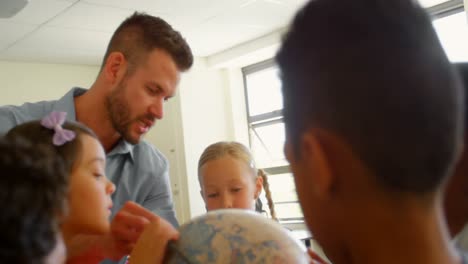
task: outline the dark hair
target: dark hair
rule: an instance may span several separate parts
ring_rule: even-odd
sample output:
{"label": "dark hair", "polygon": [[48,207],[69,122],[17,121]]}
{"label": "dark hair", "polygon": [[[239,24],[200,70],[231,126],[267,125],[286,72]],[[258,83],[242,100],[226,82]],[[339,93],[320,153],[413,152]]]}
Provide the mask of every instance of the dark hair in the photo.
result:
{"label": "dark hair", "polygon": [[174,30],[167,22],[160,18],[143,13],[135,12],[134,14],[123,21],[113,34],[106,51],[101,68],[104,66],[109,55],[113,52],[122,52],[126,58],[130,63],[130,69],[134,68],[133,66],[140,62],[146,54],[157,48],[168,52],[175,62],[180,71],[188,70],[193,65],[193,57],[191,49],[179,32]]}
{"label": "dark hair", "polygon": [[[465,105],[467,104],[468,100],[468,63],[464,62],[466,63],[455,63],[455,66],[459,73],[464,87],[465,95],[464,99],[465,101]],[[468,126],[468,114],[465,112],[468,110],[465,106],[465,110],[464,123],[466,129]]]}
{"label": "dark hair", "polygon": [[2,174],[0,178],[0,207],[2,211],[0,219],[0,224],[3,228],[0,243],[0,263],[40,264],[44,263],[45,258],[54,249],[59,228],[58,224],[60,216],[65,214],[68,177],[60,158],[46,145],[36,146],[21,137],[7,139],[0,138],[0,170]]}
{"label": "dark hair", "polygon": [[311,1],[297,14],[277,56],[283,84],[284,112],[287,136],[291,141],[297,157],[301,135],[310,127],[319,127],[333,132],[347,142],[353,150],[375,175],[382,186],[392,191],[425,192],[435,190],[446,175],[457,154],[462,141],[462,90],[458,79],[442,48],[429,18],[422,8],[407,0],[324,0]]}
{"label": "dark hair", "polygon": [[92,137],[98,139],[94,132],[87,127],[79,123],[75,122],[66,121],[62,127],[73,131],[77,134],[77,138],[60,146],[54,146],[52,143],[52,139],[54,134],[54,130],[42,126],[38,120],[24,123],[17,126],[8,131],[5,137],[8,139],[19,137],[24,138],[36,145],[47,145],[52,147],[63,160],[67,172],[71,173],[74,163],[82,156],[80,156],[83,147],[80,138],[84,134]]}

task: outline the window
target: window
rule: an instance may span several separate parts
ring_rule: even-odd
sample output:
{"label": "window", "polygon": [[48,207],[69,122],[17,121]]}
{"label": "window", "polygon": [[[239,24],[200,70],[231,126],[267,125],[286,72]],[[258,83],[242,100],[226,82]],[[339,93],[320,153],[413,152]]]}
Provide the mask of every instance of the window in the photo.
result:
{"label": "window", "polygon": [[444,49],[451,62],[468,62],[468,21],[466,13],[464,10],[462,1],[448,1],[448,5],[443,9],[439,10],[436,9],[431,12],[434,16],[433,25],[438,35]]}
{"label": "window", "polygon": [[[294,181],[283,152],[283,148],[285,140],[285,133],[282,112],[282,100],[281,83],[279,77],[277,68],[272,60],[268,60],[245,68],[243,70],[245,84],[251,150],[258,168],[262,168],[267,172],[270,189],[274,203],[276,214],[281,223],[286,224],[303,222],[303,217],[296,193]],[[269,212],[265,198],[261,197],[265,210]]]}

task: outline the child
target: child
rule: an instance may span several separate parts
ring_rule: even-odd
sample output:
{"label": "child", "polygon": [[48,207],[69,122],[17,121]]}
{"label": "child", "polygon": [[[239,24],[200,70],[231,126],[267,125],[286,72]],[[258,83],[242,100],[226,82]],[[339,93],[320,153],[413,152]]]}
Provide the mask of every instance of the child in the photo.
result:
{"label": "child", "polygon": [[17,139],[7,141],[3,137],[0,141],[0,170],[3,174],[0,178],[0,205],[2,209],[0,224],[3,228],[0,243],[0,263],[40,264],[45,263],[65,263],[65,250],[59,230],[60,219],[66,212],[66,198],[68,178],[60,159],[48,147],[34,146],[25,140]]}
{"label": "child", "polygon": [[276,217],[267,178],[264,172],[255,168],[253,157],[248,149],[242,144],[235,142],[217,142],[207,147],[202,154],[199,160],[198,167],[198,177],[201,189],[200,193],[204,200],[207,211],[225,208],[235,208],[262,211],[258,206],[259,197],[263,185],[270,210],[271,218],[276,219]]}
{"label": "child", "polygon": [[[198,167],[198,177],[201,189],[200,193],[204,200],[207,211],[225,208],[233,208],[255,210],[257,201],[262,189],[262,185],[264,186],[272,218],[276,220],[276,217],[266,176],[264,172],[255,168],[253,158],[249,150],[242,144],[235,142],[217,142],[207,147],[202,154],[199,160]],[[157,250],[166,245],[168,240],[177,239],[178,232],[160,220],[152,223],[145,229],[130,259],[136,263],[145,263],[150,261],[153,263],[160,263],[164,255],[164,252]]]}
{"label": "child", "polygon": [[69,175],[68,205],[69,209],[68,213],[61,222],[61,230],[66,243],[79,234],[104,234],[109,232],[110,226],[109,218],[112,205],[111,196],[115,188],[105,175],[105,164],[106,160],[104,150],[96,136],[90,129],[78,123],[70,122],[65,122],[66,112],[53,112],[39,121],[33,121],[21,124],[11,129],[6,135],[6,139],[25,138],[39,147],[48,147],[61,157],[66,171]]}
{"label": "child", "polygon": [[308,3],[296,16],[277,56],[283,88],[286,136],[285,153],[294,175],[298,194],[307,224],[333,264],[407,263],[444,264],[464,263],[451,243],[443,215],[442,205],[443,187],[461,150],[463,135],[463,92],[459,80],[443,50],[429,18],[415,0],[315,0]]}

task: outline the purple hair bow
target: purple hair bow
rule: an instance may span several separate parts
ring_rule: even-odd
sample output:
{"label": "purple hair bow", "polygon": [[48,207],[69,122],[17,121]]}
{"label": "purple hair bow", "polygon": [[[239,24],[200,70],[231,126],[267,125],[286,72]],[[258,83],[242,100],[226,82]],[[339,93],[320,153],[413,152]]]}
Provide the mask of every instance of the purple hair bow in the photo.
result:
{"label": "purple hair bow", "polygon": [[70,130],[62,128],[63,123],[65,122],[67,113],[65,112],[61,112],[53,111],[41,120],[41,125],[47,128],[52,129],[55,131],[53,138],[53,144],[56,146],[60,146],[72,140],[76,137],[76,133]]}

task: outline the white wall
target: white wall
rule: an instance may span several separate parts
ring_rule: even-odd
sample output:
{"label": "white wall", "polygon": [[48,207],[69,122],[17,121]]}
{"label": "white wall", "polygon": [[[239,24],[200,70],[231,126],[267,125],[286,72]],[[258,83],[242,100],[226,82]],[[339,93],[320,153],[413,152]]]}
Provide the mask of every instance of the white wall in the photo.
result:
{"label": "white wall", "polygon": [[51,100],[56,99],[62,96],[74,86],[89,87],[94,81],[99,70],[98,66],[65,65],[57,64],[27,63],[0,61],[0,78],[1,82],[0,87],[0,105],[11,104],[21,104],[25,102],[32,102],[42,100]]}
{"label": "white wall", "polygon": [[166,103],[164,110],[164,119],[157,121],[155,127],[148,132],[145,138],[147,140],[155,146],[165,155],[169,162],[169,171],[171,180],[171,184],[177,219],[182,223],[191,218],[190,215],[186,174],[185,154],[184,141],[182,131],[182,121],[180,107],[180,98],[179,94]]}
{"label": "white wall", "polygon": [[241,69],[242,68],[235,67],[226,69],[227,74],[228,72],[229,88],[228,86],[230,105],[230,111],[232,114],[233,140],[237,141],[249,147],[249,136],[247,114],[246,98],[245,97],[244,81]]}

